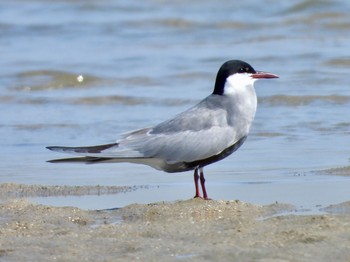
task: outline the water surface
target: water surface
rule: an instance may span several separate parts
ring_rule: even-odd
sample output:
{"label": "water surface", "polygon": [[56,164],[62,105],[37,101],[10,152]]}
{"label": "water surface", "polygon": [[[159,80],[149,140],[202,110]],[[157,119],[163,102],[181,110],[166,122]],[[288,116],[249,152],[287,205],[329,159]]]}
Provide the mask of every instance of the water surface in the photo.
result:
{"label": "water surface", "polygon": [[0,143],[1,147],[0,182],[53,185],[155,185],[149,189],[127,193],[114,202],[91,196],[62,202],[58,199],[48,199],[50,204],[81,206],[85,208],[110,208],[136,202],[148,202],[191,198],[194,190],[191,173],[167,174],[146,167],[128,164],[114,165],[50,165],[46,160],[62,156],[45,150],[46,145],[89,145],[112,142],[123,132],[155,124],[184,110],[211,93],[217,70],[228,59],[242,59],[253,65],[255,69],[269,71],[279,75],[281,79],[261,81],[255,84],[260,102],[250,136],[241,149],[229,158],[206,168],[208,190],[211,197],[217,199],[238,199],[260,204],[285,201],[302,206],[324,205],[349,199],[348,187],[350,182],[347,178],[318,176],[310,171],[349,166],[350,126],[350,92],[349,83],[350,57],[349,53],[350,3],[343,1],[303,1],[285,2],[272,0],[235,2],[224,1],[219,4],[209,1],[108,1],[24,1],[17,0],[0,2],[0,116]]}

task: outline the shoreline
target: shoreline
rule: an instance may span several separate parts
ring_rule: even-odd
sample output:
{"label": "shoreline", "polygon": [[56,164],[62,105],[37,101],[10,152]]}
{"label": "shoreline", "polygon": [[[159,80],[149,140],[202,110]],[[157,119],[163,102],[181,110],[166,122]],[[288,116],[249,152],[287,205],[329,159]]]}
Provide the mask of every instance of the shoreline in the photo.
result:
{"label": "shoreline", "polygon": [[[84,210],[73,207],[55,207],[32,203],[25,198],[11,197],[1,198],[0,209],[0,260],[11,261],[42,261],[46,260],[69,261],[134,261],[138,260],[149,261],[295,261],[346,261],[350,259],[350,227],[348,226],[350,217],[350,201],[330,206],[324,209],[325,214],[307,215],[293,215],[294,206],[290,204],[278,203],[262,206],[235,200],[230,201],[193,199],[173,202],[162,202],[147,204],[132,204],[115,210]],[[80,194],[83,187],[64,187],[65,190],[52,186],[43,186],[31,185],[26,188],[31,195],[36,187],[39,191],[58,192],[72,191],[73,188]],[[7,188],[21,188],[24,195],[25,185],[0,184],[0,192]],[[120,193],[131,189],[127,187],[119,187]],[[89,186],[90,193],[95,191]]]}

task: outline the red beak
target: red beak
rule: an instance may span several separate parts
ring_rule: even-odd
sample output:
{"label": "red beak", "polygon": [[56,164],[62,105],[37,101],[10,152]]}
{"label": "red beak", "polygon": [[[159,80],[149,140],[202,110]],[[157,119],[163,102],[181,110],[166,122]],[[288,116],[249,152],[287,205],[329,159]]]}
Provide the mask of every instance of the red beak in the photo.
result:
{"label": "red beak", "polygon": [[274,78],[278,78],[280,77],[276,75],[271,73],[259,71],[258,71],[250,76],[253,78],[259,79],[266,78],[264,79]]}

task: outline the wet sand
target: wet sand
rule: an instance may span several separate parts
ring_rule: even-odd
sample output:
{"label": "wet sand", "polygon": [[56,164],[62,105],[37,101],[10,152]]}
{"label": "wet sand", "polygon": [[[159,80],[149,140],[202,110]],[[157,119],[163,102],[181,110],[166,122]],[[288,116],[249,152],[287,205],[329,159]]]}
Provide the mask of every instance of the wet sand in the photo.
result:
{"label": "wet sand", "polygon": [[[229,201],[193,199],[171,203],[163,202],[143,205],[133,204],[119,209],[109,210],[94,210],[88,211],[72,207],[52,207],[32,203],[22,196],[34,196],[36,191],[41,195],[63,194],[69,192],[93,192],[98,188],[88,187],[63,187],[59,187],[27,185],[4,184],[0,186],[1,193],[0,212],[0,261],[182,261],[350,261],[350,201],[323,208],[324,214],[310,215],[296,215],[295,208],[289,204],[276,203],[265,206],[260,206],[242,202],[237,200]],[[10,193],[20,189],[20,196]],[[130,189],[121,186],[120,192]],[[108,189],[99,190],[108,194]],[[117,187],[109,190],[117,192]]]}

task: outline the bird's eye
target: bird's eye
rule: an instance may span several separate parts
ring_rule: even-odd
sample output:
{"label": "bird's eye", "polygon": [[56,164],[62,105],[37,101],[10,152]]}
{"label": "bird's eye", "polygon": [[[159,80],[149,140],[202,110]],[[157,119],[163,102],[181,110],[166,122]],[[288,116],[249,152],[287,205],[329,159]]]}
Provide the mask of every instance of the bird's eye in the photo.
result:
{"label": "bird's eye", "polygon": [[249,68],[247,67],[243,67],[239,68],[238,72],[241,73],[245,73],[249,72]]}

